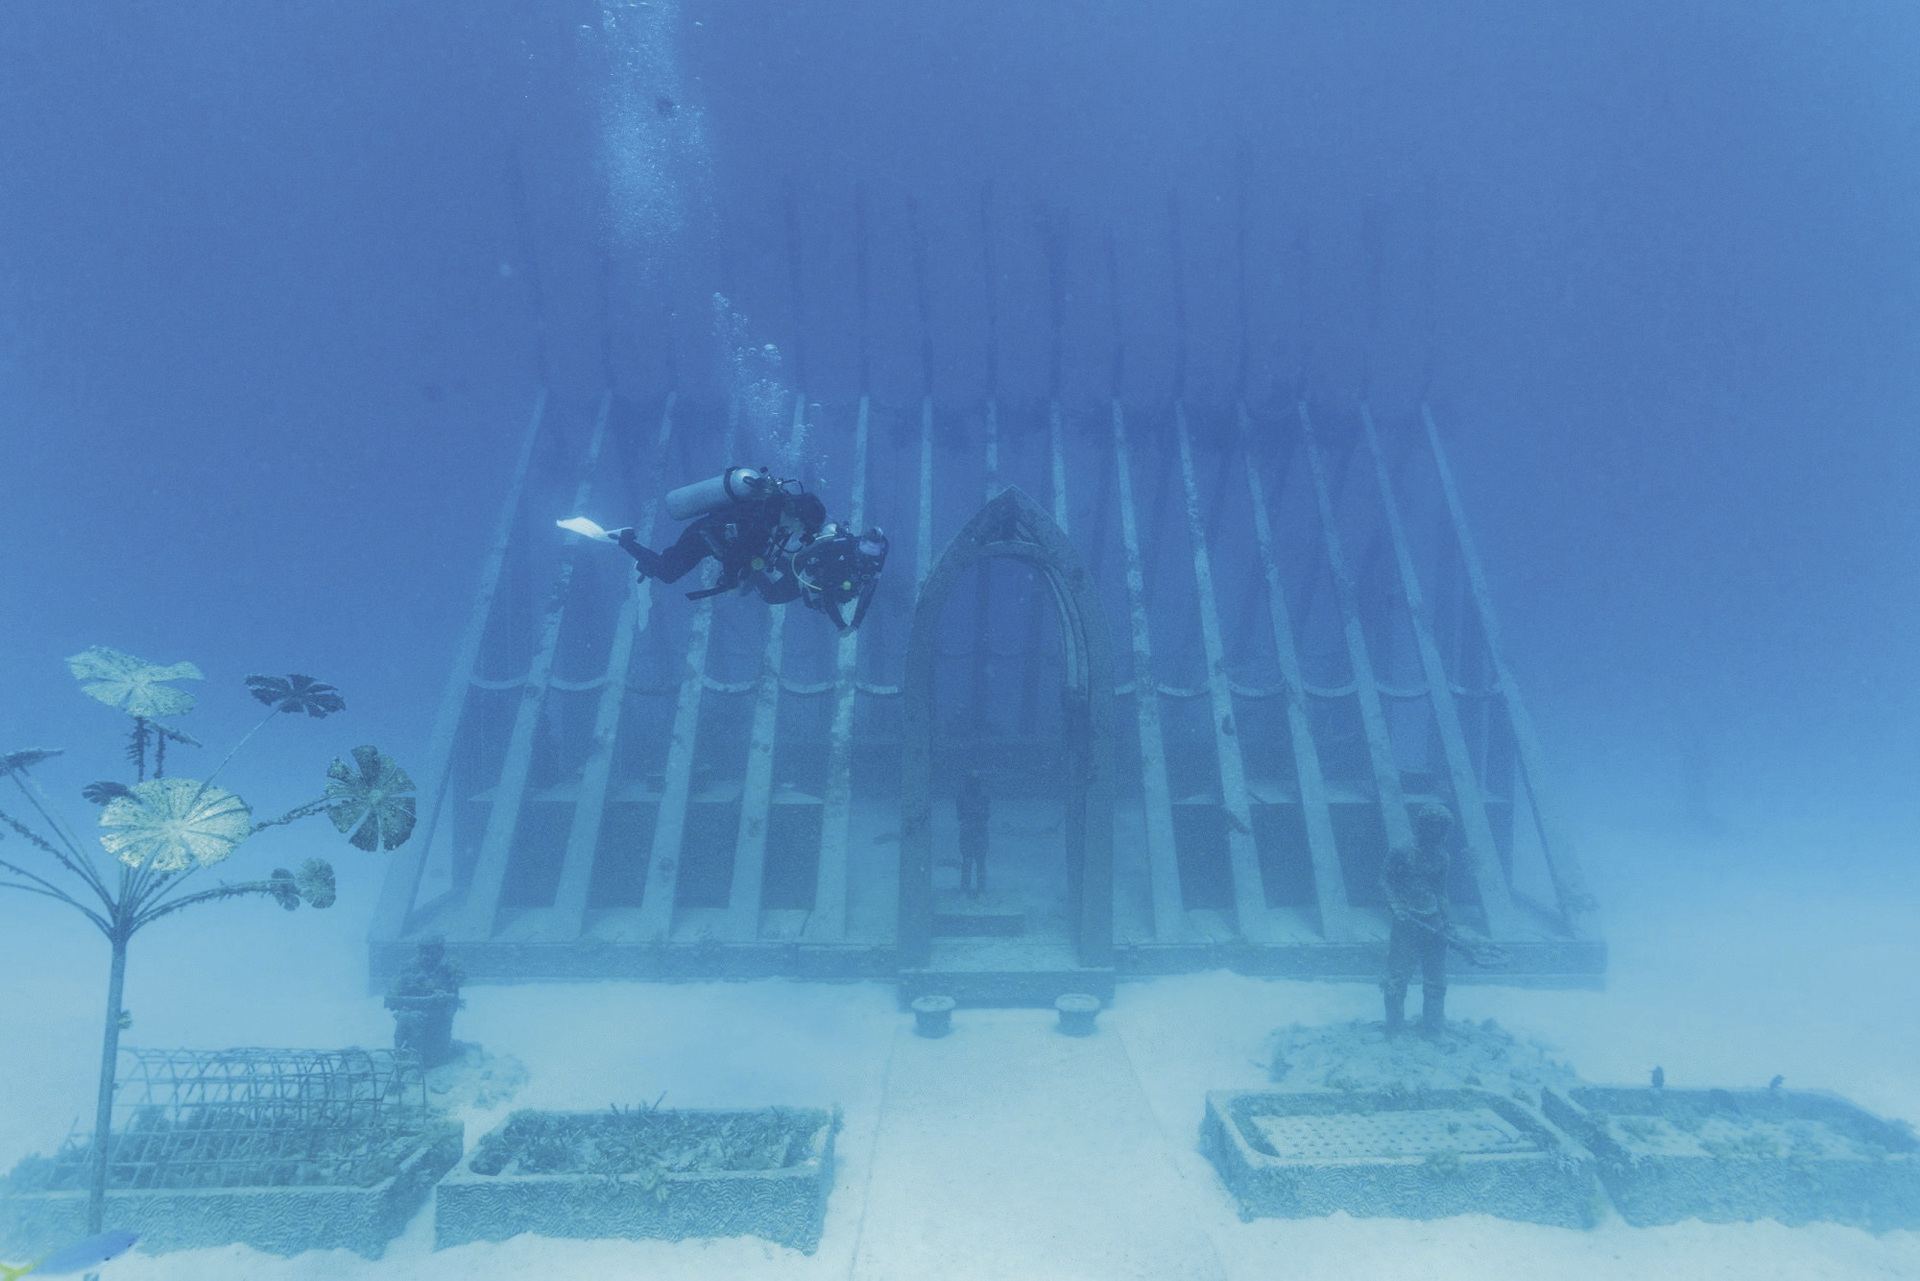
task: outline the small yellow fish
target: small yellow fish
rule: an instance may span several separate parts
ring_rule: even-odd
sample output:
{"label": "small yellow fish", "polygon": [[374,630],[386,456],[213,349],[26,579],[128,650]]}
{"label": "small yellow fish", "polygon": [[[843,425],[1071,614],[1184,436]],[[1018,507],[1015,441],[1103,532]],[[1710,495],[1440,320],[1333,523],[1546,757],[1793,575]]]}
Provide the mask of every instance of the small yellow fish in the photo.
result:
{"label": "small yellow fish", "polygon": [[13,1281],[35,1271],[44,1275],[72,1274],[94,1268],[126,1252],[138,1239],[134,1233],[122,1230],[115,1230],[93,1236],[48,1255],[33,1263],[17,1267],[0,1265],[0,1281]]}

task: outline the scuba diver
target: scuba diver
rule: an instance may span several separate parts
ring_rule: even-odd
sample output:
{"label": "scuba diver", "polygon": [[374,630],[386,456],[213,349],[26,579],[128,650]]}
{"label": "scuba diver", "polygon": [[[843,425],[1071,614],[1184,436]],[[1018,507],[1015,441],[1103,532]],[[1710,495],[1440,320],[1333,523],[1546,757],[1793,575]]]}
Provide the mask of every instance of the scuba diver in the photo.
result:
{"label": "scuba diver", "polygon": [[641,544],[632,528],[608,531],[581,517],[559,522],[562,527],[621,546],[636,561],[638,578],[673,583],[710,556],[720,567],[714,587],[685,594],[695,600],[733,590],[755,591],[770,605],[796,601],[829,617],[841,632],[858,627],[866,615],[889,549],[886,537],[878,527],[856,532],[828,522],[824,503],[794,480],[777,479],[767,470],[736,466],[713,478],[676,489],[665,495],[665,507],[672,518],[689,522],[676,541],[659,553]]}

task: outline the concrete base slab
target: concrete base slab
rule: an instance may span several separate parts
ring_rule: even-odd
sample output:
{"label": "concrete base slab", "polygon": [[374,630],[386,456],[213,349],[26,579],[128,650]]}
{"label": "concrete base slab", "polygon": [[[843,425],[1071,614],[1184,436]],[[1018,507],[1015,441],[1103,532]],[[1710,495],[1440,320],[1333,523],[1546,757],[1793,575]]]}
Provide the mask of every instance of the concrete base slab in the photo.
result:
{"label": "concrete base slab", "polygon": [[1085,1039],[1057,1035],[1051,1014],[1034,1011],[961,1011],[946,1039],[926,1041],[903,1029],[896,1037],[864,1210],[866,1222],[889,1224],[886,1233],[862,1235],[851,1274],[857,1278],[918,1278],[1046,1277],[1062,1281],[1216,1279],[1226,1275],[1205,1232],[1167,1208],[1193,1202],[1198,1194],[1177,1169],[1120,1040],[1104,1032]]}

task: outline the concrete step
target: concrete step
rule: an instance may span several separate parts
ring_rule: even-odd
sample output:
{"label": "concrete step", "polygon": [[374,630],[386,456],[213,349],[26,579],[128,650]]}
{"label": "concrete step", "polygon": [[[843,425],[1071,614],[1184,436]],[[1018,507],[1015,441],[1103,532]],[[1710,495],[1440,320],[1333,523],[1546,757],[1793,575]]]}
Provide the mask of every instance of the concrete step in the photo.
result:
{"label": "concrete step", "polygon": [[1115,970],[1081,966],[1071,945],[1026,937],[1016,938],[981,937],[969,939],[935,938],[928,966],[900,971],[899,997],[903,1006],[922,995],[949,995],[963,1006],[1050,1007],[1059,996],[1079,992],[1110,1001],[1114,992]]}

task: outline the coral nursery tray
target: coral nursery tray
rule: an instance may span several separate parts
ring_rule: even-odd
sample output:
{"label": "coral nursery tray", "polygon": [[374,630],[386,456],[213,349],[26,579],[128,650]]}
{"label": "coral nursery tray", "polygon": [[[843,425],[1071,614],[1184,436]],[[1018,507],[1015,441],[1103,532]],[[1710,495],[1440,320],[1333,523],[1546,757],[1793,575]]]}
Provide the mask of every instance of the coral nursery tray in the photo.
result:
{"label": "coral nursery tray", "polygon": [[810,1254],[818,1244],[832,1180],[836,1114],[822,1109],[769,1108],[758,1111],[680,1110],[615,1110],[600,1113],[518,1112],[482,1140],[474,1154],[439,1185],[435,1216],[437,1249],[475,1241],[502,1241],[524,1232],[559,1238],[682,1238],[754,1235]]}
{"label": "coral nursery tray", "polygon": [[1203,1147],[1238,1201],[1243,1218],[1319,1216],[1341,1211],[1356,1217],[1432,1218],[1473,1212],[1561,1226],[1591,1226],[1598,1194],[1587,1156],[1528,1106],[1488,1091],[1462,1088],[1445,1090],[1209,1092],[1202,1132]]}
{"label": "coral nursery tray", "polygon": [[[143,1252],[156,1253],[240,1243],[268,1253],[289,1256],[316,1249],[350,1249],[370,1259],[378,1259],[426,1200],[436,1182],[459,1160],[464,1140],[463,1126],[446,1120],[413,1135],[386,1175],[364,1186],[295,1180],[313,1171],[293,1173],[285,1183],[261,1186],[117,1187],[108,1191],[105,1219],[109,1226],[137,1232]],[[50,1164],[30,1157],[0,1190],[0,1252],[17,1257],[32,1257],[86,1236],[87,1191],[78,1189],[33,1190],[35,1171]]]}
{"label": "coral nursery tray", "polygon": [[1638,1226],[1674,1223],[1687,1218],[1724,1222],[1774,1218],[1790,1226],[1821,1219],[1877,1230],[1920,1228],[1920,1143],[1906,1126],[1878,1118],[1835,1095],[1806,1091],[1575,1087],[1543,1093],[1543,1108],[1553,1121],[1582,1141],[1597,1159],[1599,1175],[1623,1220]]}

